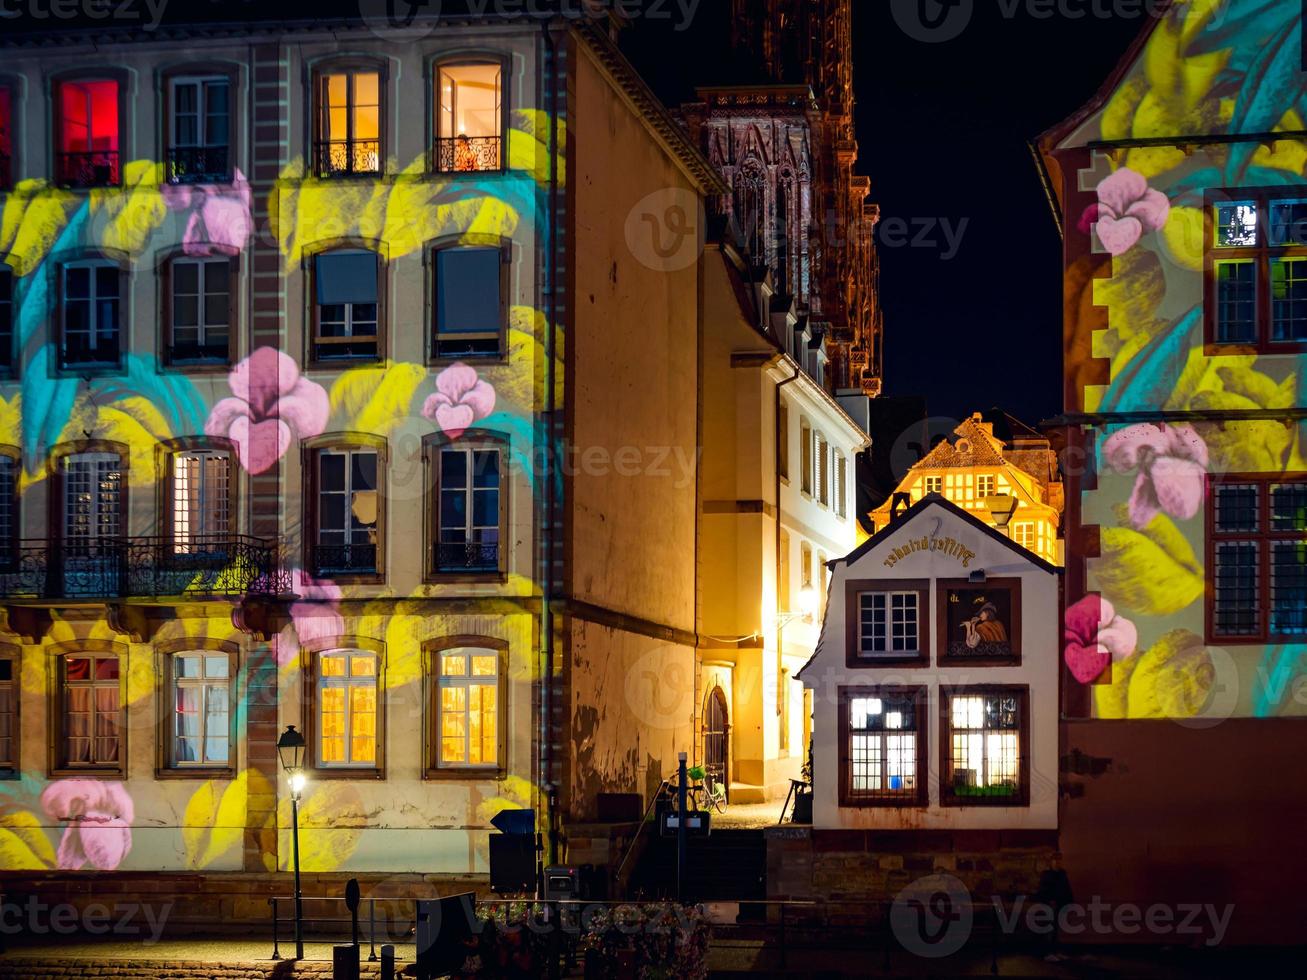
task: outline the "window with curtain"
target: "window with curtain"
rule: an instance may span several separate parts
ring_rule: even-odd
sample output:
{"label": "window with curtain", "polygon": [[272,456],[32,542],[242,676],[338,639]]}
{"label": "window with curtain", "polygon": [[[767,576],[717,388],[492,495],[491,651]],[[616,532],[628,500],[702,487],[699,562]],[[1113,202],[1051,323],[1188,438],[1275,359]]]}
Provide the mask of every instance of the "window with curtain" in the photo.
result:
{"label": "window with curtain", "polygon": [[172,260],[168,271],[170,282],[170,325],[169,360],[173,363],[202,362],[219,363],[228,361],[233,307],[232,260],[224,258],[198,259],[181,258]]}
{"label": "window with curtain", "polygon": [[317,687],[318,765],[324,767],[374,767],[378,760],[378,654],[353,649],[319,653]]}
{"label": "window with curtain", "polygon": [[505,311],[503,253],[499,246],[440,248],[434,254],[434,334],[434,349],[436,357],[492,357],[502,354]]}
{"label": "window with curtain", "polygon": [[172,673],[174,718],[171,763],[178,767],[227,767],[230,763],[230,658],[226,653],[198,651],[180,653],[172,655]]}
{"label": "window with curtain", "polygon": [[314,260],[314,274],[316,297],[315,331],[312,356],[314,360],[375,359],[378,355],[379,283],[379,256],[375,252],[364,250],[340,250],[317,255]]}
{"label": "window with curtain", "polygon": [[501,705],[499,654],[494,649],[460,648],[437,651],[438,671],[436,723],[438,736],[438,765],[449,768],[496,768],[500,765],[499,732]]}
{"label": "window with curtain", "polygon": [[169,81],[169,103],[171,117],[168,130],[167,177],[170,183],[228,183],[232,178],[230,144],[230,80],[223,76],[205,77],[176,77]]}
{"label": "window with curtain", "polygon": [[381,114],[381,75],[376,69],[351,69],[325,72],[318,79],[315,145],[317,171],[320,176],[379,174],[381,169],[382,150],[380,136]]}
{"label": "window with curtain", "polygon": [[61,367],[117,366],[121,355],[121,306],[122,272],[117,265],[104,261],[84,261],[65,264],[62,269],[62,332],[60,348]]}
{"label": "window with curtain", "polygon": [[63,761],[68,768],[117,768],[122,766],[122,715],[119,657],[108,654],[69,654],[62,657],[63,675]]}
{"label": "window with curtain", "polygon": [[378,572],[378,546],[380,499],[378,477],[379,454],[374,450],[324,449],[316,452],[316,527],[314,531],[313,566],[317,575],[328,576],[336,574],[374,574]]}
{"label": "window with curtain", "polygon": [[231,459],[226,452],[186,450],[172,453],[172,516],[174,549],[177,554],[203,554],[226,550],[229,544]]}
{"label": "window with curtain", "polygon": [[61,185],[80,188],[117,185],[120,180],[120,144],[119,83],[115,80],[78,80],[60,82],[57,86],[56,182]]}
{"label": "window with curtain", "polygon": [[460,64],[440,66],[437,81],[438,125],[435,169],[441,172],[499,171],[502,165],[502,67],[497,64]]}
{"label": "window with curtain", "polygon": [[496,571],[500,568],[502,535],[501,486],[502,454],[499,447],[447,446],[438,451],[438,503],[437,526],[433,571],[438,573],[483,572]]}
{"label": "window with curtain", "polygon": [[0,772],[15,772],[19,768],[17,717],[17,665],[14,658],[0,655]]}

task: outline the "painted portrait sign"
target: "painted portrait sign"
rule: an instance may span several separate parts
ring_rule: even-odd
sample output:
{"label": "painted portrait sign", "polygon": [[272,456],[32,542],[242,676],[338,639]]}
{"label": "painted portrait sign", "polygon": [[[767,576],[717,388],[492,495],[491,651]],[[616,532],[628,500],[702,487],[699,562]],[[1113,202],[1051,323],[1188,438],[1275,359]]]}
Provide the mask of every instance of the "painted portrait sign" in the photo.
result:
{"label": "painted portrait sign", "polygon": [[1009,664],[1019,662],[1020,650],[1020,586],[1018,581],[991,579],[982,583],[963,581],[941,581],[939,598],[939,655],[941,662],[956,661]]}

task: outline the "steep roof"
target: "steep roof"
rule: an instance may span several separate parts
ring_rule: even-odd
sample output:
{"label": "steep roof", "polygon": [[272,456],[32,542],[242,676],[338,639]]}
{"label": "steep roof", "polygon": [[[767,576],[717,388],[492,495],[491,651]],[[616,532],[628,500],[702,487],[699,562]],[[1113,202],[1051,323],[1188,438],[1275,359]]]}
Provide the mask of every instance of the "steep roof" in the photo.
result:
{"label": "steep roof", "polygon": [[959,438],[953,442],[946,439],[937,444],[924,458],[914,465],[911,469],[955,468],[982,466],[1000,466],[1004,464],[1002,444],[987,427],[974,416],[960,424],[955,431]]}

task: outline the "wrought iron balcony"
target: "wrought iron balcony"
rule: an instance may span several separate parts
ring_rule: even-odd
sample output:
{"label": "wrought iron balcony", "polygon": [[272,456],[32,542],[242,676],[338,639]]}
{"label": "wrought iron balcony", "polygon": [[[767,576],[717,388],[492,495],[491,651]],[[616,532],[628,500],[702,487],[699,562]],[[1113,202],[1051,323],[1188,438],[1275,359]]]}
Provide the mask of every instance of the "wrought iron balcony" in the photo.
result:
{"label": "wrought iron balcony", "polygon": [[371,544],[349,544],[345,545],[316,545],[311,548],[311,556],[312,574],[321,577],[330,577],[336,575],[373,575],[377,573],[377,547]]}
{"label": "wrought iron balcony", "polygon": [[482,137],[455,137],[438,139],[435,148],[435,169],[439,172],[466,172],[497,171],[501,169],[501,138],[497,136]]}
{"label": "wrought iron balcony", "polygon": [[0,598],[51,600],[155,598],[199,599],[285,596],[291,593],[290,573],[278,567],[276,547],[269,542],[242,535],[210,535],[180,540],[169,537],[143,537],[85,540],[22,540],[12,547],[0,547]]}
{"label": "wrought iron balcony", "polygon": [[314,144],[316,171],[319,176],[374,175],[381,172],[380,140],[367,140],[320,141]]}
{"label": "wrought iron balcony", "polygon": [[168,150],[167,157],[166,180],[173,184],[222,184],[231,182],[232,174],[229,163],[229,146],[212,146],[175,147]]}
{"label": "wrought iron balcony", "polygon": [[441,574],[497,572],[499,568],[499,546],[497,542],[487,543],[438,543],[434,545],[434,572]]}
{"label": "wrought iron balcony", "polygon": [[120,181],[119,153],[115,150],[56,154],[56,182],[62,187],[81,188],[116,186]]}

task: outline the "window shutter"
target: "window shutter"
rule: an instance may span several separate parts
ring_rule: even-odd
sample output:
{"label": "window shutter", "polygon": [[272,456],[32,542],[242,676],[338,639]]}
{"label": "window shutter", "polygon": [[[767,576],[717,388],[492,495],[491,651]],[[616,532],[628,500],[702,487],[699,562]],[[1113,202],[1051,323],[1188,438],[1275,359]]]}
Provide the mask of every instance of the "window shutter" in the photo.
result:
{"label": "window shutter", "polygon": [[378,295],[378,254],[368,251],[343,251],[317,255],[315,262],[315,278],[318,303],[322,305],[376,303]]}

